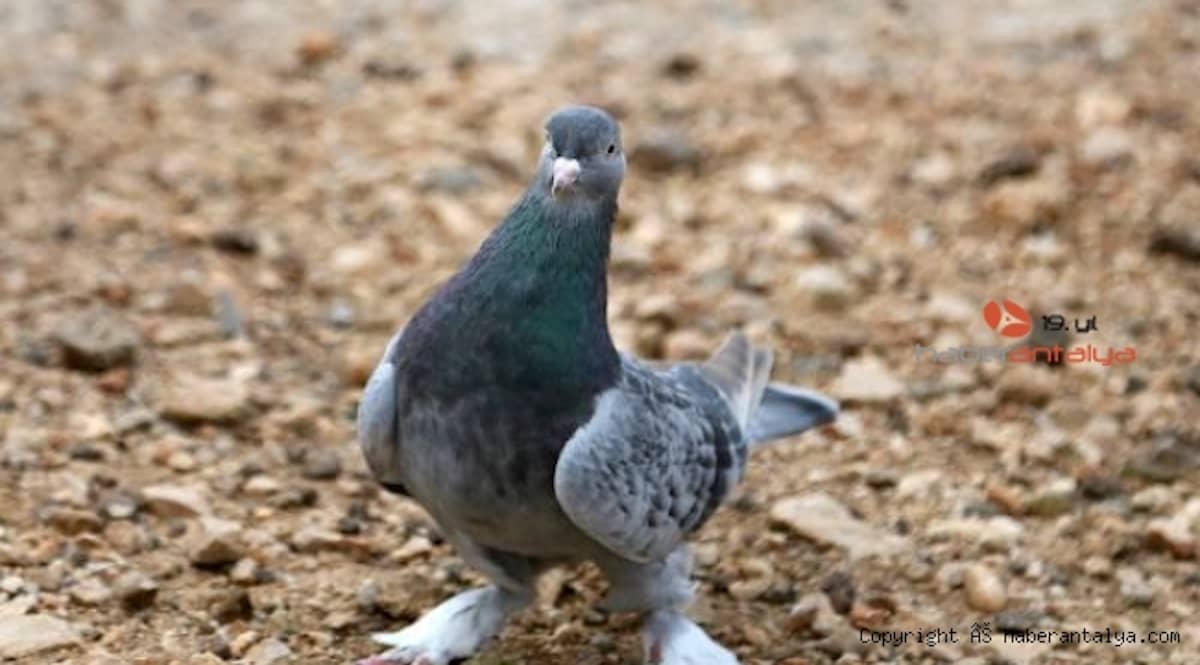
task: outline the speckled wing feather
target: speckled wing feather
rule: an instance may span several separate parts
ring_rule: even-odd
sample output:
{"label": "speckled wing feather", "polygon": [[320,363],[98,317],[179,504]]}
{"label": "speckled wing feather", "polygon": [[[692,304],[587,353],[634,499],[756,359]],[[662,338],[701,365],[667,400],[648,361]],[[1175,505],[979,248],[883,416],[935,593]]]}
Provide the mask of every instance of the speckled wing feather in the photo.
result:
{"label": "speckled wing feather", "polygon": [[594,539],[625,559],[640,562],[659,560],[676,548],[689,533],[701,527],[742,475],[748,447],[727,399],[704,376],[697,365],[683,365],[655,371],[632,358],[624,357],[620,382],[599,397],[593,417],[571,437],[562,451],[555,472],[555,493],[563,510],[573,522]]}

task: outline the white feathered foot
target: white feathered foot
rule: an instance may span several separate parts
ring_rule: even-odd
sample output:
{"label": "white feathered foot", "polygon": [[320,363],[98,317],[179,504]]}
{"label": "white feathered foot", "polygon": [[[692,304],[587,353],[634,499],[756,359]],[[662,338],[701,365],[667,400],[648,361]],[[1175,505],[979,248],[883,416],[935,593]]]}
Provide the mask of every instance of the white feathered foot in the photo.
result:
{"label": "white feathered foot", "polygon": [[378,655],[359,661],[356,665],[447,665],[453,661],[472,656],[499,632],[508,616],[529,604],[530,597],[491,586],[461,593],[445,601],[403,630],[393,633],[378,633],[372,636],[374,641],[394,647]]}
{"label": "white feathered foot", "polygon": [[674,611],[657,611],[648,615],[643,626],[643,636],[646,665],[739,665],[735,655],[711,639],[700,627],[683,615]]}

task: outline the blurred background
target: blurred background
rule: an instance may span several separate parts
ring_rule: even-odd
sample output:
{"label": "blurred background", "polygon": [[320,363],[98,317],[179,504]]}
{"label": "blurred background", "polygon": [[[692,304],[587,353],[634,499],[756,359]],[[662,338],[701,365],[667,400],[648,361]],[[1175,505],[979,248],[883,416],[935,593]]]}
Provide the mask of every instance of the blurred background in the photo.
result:
{"label": "blurred background", "polygon": [[[363,472],[351,423],[361,386],[395,328],[468,256],[523,189],[541,144],[543,118],[566,103],[602,104],[621,119],[630,164],[613,251],[610,320],[620,345],[650,358],[702,358],[734,326],[777,349],[776,377],[836,394],[847,407],[838,425],[758,453],[739,496],[697,536],[698,619],[747,663],[1193,663],[1200,652],[1197,535],[1200,524],[1200,3],[1193,0],[762,0],[567,1],[0,0],[0,657],[24,663],[343,663],[375,652],[368,632],[399,627],[449,592],[478,583],[412,503],[382,493]],[[639,663],[636,620],[592,610],[604,586],[589,566],[548,575],[539,608],[518,620],[477,663]],[[943,363],[918,360],[916,351],[1017,343],[1137,349],[1133,364]],[[1137,644],[1005,645],[1000,630],[1134,630]],[[956,628],[959,643],[894,649],[862,643],[860,629]],[[1013,341],[990,329],[981,308],[1007,297],[1033,313],[1032,337]],[[1096,321],[1094,332],[1042,331],[1041,315]],[[991,645],[968,642],[971,623],[993,630]]]}

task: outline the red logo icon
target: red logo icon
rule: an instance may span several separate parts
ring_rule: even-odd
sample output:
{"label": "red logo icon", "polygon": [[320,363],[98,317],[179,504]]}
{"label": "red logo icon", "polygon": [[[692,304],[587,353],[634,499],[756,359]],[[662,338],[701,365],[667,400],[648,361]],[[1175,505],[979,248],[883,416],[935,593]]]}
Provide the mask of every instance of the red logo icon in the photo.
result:
{"label": "red logo icon", "polygon": [[988,325],[1003,336],[1017,338],[1027,335],[1032,327],[1032,322],[1029,314],[1023,307],[1008,299],[1003,299],[1002,306],[995,301],[988,301],[983,308],[983,316]]}

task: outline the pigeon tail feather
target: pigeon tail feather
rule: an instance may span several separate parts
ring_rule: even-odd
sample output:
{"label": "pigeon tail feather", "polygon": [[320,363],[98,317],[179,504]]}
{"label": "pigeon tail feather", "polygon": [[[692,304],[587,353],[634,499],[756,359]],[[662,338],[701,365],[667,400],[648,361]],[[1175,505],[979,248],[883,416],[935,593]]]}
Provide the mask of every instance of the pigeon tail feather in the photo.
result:
{"label": "pigeon tail feather", "polygon": [[774,357],[770,350],[753,346],[742,332],[735,332],[729,336],[717,351],[699,369],[708,381],[720,389],[728,402],[735,417],[752,445],[786,437],[832,422],[837,416],[839,408],[836,402],[818,393],[787,385],[769,382]]}
{"label": "pigeon tail feather", "polygon": [[773,355],[770,350],[753,347],[742,332],[735,332],[728,336],[719,349],[700,367],[700,371],[707,380],[720,389],[729,403],[739,426],[746,428],[758,408],[768,382],[773,362]]}

